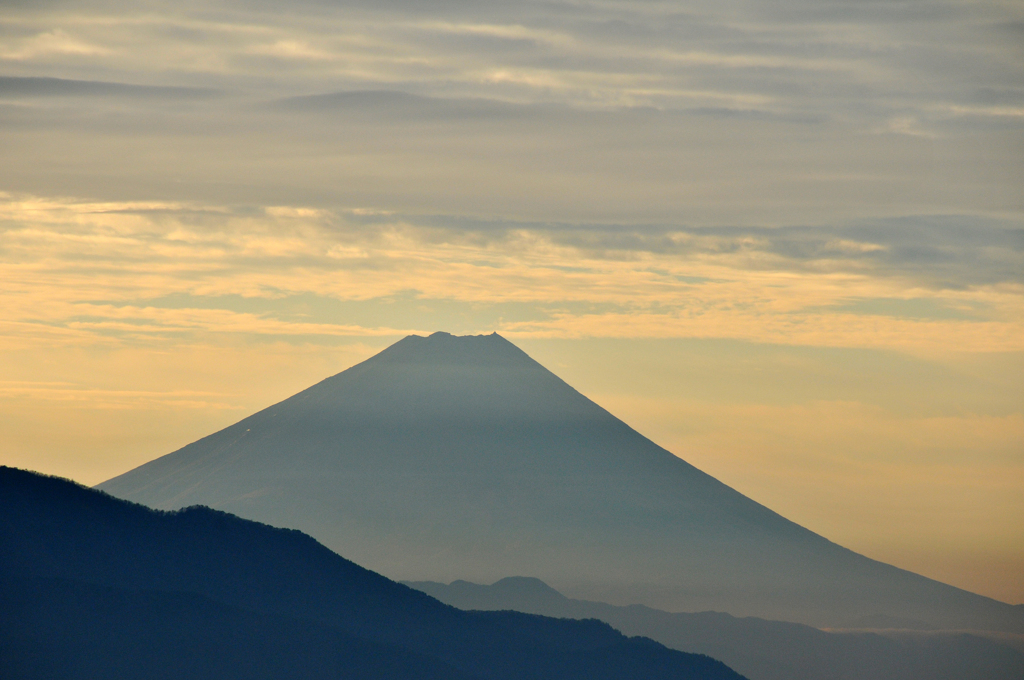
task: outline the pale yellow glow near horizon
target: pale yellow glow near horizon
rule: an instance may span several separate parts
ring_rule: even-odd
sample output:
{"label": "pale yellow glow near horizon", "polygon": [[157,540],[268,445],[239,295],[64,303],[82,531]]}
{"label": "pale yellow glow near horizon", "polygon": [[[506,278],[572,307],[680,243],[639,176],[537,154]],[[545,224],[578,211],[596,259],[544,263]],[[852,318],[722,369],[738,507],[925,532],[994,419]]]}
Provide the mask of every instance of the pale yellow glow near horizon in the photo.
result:
{"label": "pale yellow glow near horizon", "polygon": [[373,354],[408,333],[499,331],[593,399],[672,452],[791,519],[860,552],[1005,601],[1024,602],[1024,535],[1017,520],[1024,511],[1024,416],[1018,387],[1024,374],[1024,291],[1006,282],[948,290],[856,257],[891,246],[863,241],[838,242],[813,262],[785,257],[756,234],[745,247],[719,247],[733,236],[679,231],[663,237],[681,243],[706,239],[688,250],[613,249],[538,228],[516,227],[498,233],[447,229],[381,210],[278,206],[241,210],[226,206],[156,202],[104,203],[10,194],[0,206],[4,229],[0,237],[0,352],[6,358],[0,373],[0,461],[94,484],[204,436]]}
{"label": "pale yellow glow near horizon", "polygon": [[1019,604],[1019,578],[1024,541],[1019,522],[1024,471],[1018,453],[1024,439],[1024,418],[1020,413],[1003,416],[907,416],[858,402],[816,402],[792,405],[715,404],[594,395],[598,401],[658,443],[777,512],[855,551],[961,587]]}

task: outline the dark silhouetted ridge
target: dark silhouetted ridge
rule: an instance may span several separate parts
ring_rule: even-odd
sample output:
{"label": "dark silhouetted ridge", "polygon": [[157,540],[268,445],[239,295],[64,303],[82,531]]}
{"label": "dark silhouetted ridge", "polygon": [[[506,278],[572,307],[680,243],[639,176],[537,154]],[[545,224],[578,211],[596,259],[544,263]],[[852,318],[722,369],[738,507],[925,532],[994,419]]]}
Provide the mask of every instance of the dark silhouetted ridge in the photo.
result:
{"label": "dark silhouetted ridge", "polygon": [[155,511],[64,480],[0,466],[0,678],[349,678],[554,679],[569,678],[735,679],[741,677],[711,658],[670,650],[650,640],[628,638],[599,621],[568,621],[515,612],[463,612],[349,562],[300,532],[275,528],[199,506],[172,512]]}

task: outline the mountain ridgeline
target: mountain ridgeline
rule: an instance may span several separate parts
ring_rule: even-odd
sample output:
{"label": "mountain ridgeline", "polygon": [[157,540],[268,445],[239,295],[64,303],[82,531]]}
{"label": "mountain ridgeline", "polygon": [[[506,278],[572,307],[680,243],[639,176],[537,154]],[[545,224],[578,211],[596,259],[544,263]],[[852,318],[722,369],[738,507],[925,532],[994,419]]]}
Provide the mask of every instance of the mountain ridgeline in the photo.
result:
{"label": "mountain ridgeline", "polygon": [[[448,585],[430,582],[406,583],[442,601],[465,610],[512,610],[563,618],[603,620],[626,634],[649,637],[671,648],[712,656],[752,680],[1018,680],[1024,677],[1024,638],[1003,633],[967,633],[960,631],[921,630],[921,621],[863,620],[851,623],[859,629],[826,631],[801,624],[748,617],[741,618],[718,612],[672,613],[637,605],[619,606],[568,598],[536,578],[508,577],[488,586],[458,580]],[[869,630],[874,623],[885,630]]]}
{"label": "mountain ridgeline", "polygon": [[622,604],[641,603],[667,610],[712,610],[830,626],[873,615],[918,620],[937,627],[1024,631],[1024,617],[1018,609],[861,556],[803,528],[728,487],[640,435],[498,335],[458,337],[441,333],[407,337],[370,359],[216,433],[98,486],[113,495],[164,510],[202,504],[277,526],[297,528],[357,562],[396,579],[489,582],[520,573],[535,576],[574,596]]}
{"label": "mountain ridgeline", "polygon": [[668,649],[650,640],[626,637],[602,622],[561,620],[513,612],[464,612],[351,563],[298,531],[274,528],[199,506],[165,514],[63,480],[0,466],[0,677],[21,680],[45,678],[247,680],[279,678],[385,680],[615,680],[639,677],[661,680],[743,680],[716,659]]}

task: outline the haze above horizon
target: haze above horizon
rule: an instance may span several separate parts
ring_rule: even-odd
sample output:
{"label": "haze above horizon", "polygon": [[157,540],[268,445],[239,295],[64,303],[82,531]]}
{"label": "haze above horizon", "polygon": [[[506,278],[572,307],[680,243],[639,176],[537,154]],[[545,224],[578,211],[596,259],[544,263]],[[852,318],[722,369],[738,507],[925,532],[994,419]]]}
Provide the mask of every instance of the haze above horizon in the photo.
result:
{"label": "haze above horizon", "polygon": [[300,2],[281,8],[246,0],[170,3],[57,0],[7,3],[0,12],[0,354],[0,462],[97,483],[208,434],[374,354],[409,333],[497,331],[642,434],[760,503],[857,552],[1007,602],[1024,603],[1024,394],[1024,152],[1024,10],[1016,3],[654,2],[435,3],[428,9],[401,2]]}

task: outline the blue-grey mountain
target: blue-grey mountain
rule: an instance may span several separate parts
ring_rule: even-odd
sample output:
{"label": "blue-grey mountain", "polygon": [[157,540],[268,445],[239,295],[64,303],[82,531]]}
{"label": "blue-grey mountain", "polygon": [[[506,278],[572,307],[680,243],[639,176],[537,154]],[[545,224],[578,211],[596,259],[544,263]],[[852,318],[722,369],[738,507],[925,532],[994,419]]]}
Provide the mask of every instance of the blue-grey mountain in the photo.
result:
{"label": "blue-grey mountain", "polygon": [[165,510],[203,504],[274,525],[300,529],[353,560],[393,578],[411,580],[492,582],[509,575],[533,575],[576,597],[623,604],[641,603],[667,610],[713,610],[821,625],[843,625],[854,619],[878,615],[922,621],[935,627],[1024,631],[1024,616],[1015,608],[861,556],[795,524],[704,473],[637,433],[498,335],[461,337],[438,333],[429,337],[409,336],[374,357],[216,433],[100,485],[111,494]]}

